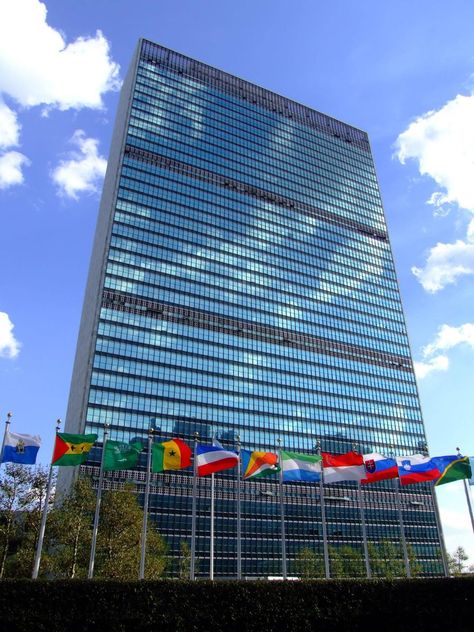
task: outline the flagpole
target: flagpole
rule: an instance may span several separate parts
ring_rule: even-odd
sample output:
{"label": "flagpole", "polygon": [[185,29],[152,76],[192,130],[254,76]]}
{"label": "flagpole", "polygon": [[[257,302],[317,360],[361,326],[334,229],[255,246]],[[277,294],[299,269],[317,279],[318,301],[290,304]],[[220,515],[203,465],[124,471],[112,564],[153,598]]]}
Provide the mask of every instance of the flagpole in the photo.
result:
{"label": "flagpole", "polygon": [[[51,461],[49,472],[48,480],[45,497],[43,510],[39,533],[35,556],[32,574],[32,579],[37,579],[39,572],[44,536],[47,517],[49,500],[50,499],[52,483],[53,466]],[[60,428],[61,420],[57,418],[56,427],[55,443]],[[53,455],[54,453],[54,446],[53,444]]]}
{"label": "flagpole", "polygon": [[280,468],[279,484],[280,506],[281,528],[281,542],[282,564],[282,574],[283,580],[287,580],[287,570],[286,547],[285,524],[284,502],[283,489],[283,466],[281,446],[281,440],[277,438]]}
{"label": "flagpole", "polygon": [[[469,513],[471,521],[471,525],[474,533],[474,517],[473,512],[470,495],[469,485],[466,479],[463,479],[463,483],[465,491],[466,499]],[[458,451],[458,457],[462,459],[462,456],[459,447],[455,449]]]}
{"label": "flagpole", "polygon": [[[439,536],[440,547],[443,567],[445,577],[449,577],[449,568],[447,555],[442,526],[438,504],[434,484],[431,484],[431,492],[433,503],[436,523]],[[429,456],[428,447],[425,442],[420,442],[419,447],[423,455]]]}
{"label": "flagpole", "polygon": [[0,465],[3,461],[3,456],[5,445],[6,439],[6,435],[9,430],[9,428],[11,421],[12,414],[13,413],[9,412],[7,414],[7,418],[5,422],[5,427],[3,439],[2,443],[2,447],[0,453]]}
{"label": "flagpole", "polygon": [[[320,499],[323,543],[324,564],[325,570],[325,578],[330,580],[330,568],[328,544],[326,515],[324,491],[324,469],[321,460],[321,474],[319,484]],[[316,450],[318,455],[321,456],[321,444],[319,440],[316,441]]]}
{"label": "flagpole", "polygon": [[152,452],[153,442],[153,436],[154,430],[150,426],[148,437],[148,444],[147,465],[146,474],[145,493],[143,515],[143,521],[141,539],[140,564],[139,567],[139,579],[143,581],[145,574],[145,562],[146,552],[147,530],[148,518],[149,496],[150,491],[151,469]]}
{"label": "flagpole", "polygon": [[197,452],[199,433],[195,431],[194,436],[194,452],[193,467],[192,510],[191,544],[190,578],[190,580],[195,580],[195,568],[196,546],[196,513],[197,479]]}
{"label": "flagpole", "polygon": [[444,573],[445,577],[449,577],[449,569],[446,550],[442,528],[440,516],[439,509],[436,496],[434,483],[431,487],[431,490],[434,507],[437,526],[440,540],[440,544]]}
{"label": "flagpole", "polygon": [[357,483],[357,488],[359,504],[363,542],[364,554],[366,570],[367,578],[372,578],[371,568],[369,555],[367,537],[367,532],[365,514],[365,505],[361,490],[361,484],[359,480]]}
{"label": "flagpole", "polygon": [[238,434],[236,438],[236,445],[238,453],[237,482],[237,578],[239,581],[242,577],[242,570],[241,547],[241,453],[240,455],[241,449],[240,437]]}
{"label": "flagpole", "polygon": [[212,582],[214,578],[214,512],[215,490],[215,483],[214,472],[211,475],[211,499],[210,522],[210,566],[209,577]]}
{"label": "flagpole", "polygon": [[394,485],[396,498],[398,519],[399,519],[400,533],[402,548],[403,555],[404,559],[405,570],[407,578],[411,578],[411,571],[408,553],[403,517],[401,501],[400,488],[400,479],[394,479]]}
{"label": "flagpole", "polygon": [[103,442],[100,469],[97,494],[93,528],[91,547],[88,574],[88,579],[92,579],[94,574],[95,559],[98,530],[100,510],[104,473],[104,467],[105,455],[108,433],[109,423],[104,423]]}

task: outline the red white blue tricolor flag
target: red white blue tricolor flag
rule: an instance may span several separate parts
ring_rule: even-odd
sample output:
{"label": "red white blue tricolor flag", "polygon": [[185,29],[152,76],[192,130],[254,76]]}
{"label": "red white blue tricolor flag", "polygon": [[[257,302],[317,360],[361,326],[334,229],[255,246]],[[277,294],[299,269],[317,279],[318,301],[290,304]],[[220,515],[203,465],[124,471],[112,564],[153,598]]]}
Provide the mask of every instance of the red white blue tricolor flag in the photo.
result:
{"label": "red white blue tricolor flag", "polygon": [[363,458],[365,469],[365,478],[360,482],[363,484],[367,484],[379,481],[398,478],[398,469],[396,460],[385,456],[379,453],[363,454]]}
{"label": "red white blue tricolor flag", "polygon": [[401,485],[405,485],[436,480],[440,475],[439,469],[433,459],[428,456],[425,456],[421,454],[413,454],[415,455],[401,456],[397,456],[396,460],[398,467],[399,476]]}
{"label": "red white blue tricolor flag", "polygon": [[197,469],[198,476],[204,476],[235,467],[238,463],[239,458],[236,452],[224,449],[221,445],[214,441],[218,445],[198,445],[196,449]]}

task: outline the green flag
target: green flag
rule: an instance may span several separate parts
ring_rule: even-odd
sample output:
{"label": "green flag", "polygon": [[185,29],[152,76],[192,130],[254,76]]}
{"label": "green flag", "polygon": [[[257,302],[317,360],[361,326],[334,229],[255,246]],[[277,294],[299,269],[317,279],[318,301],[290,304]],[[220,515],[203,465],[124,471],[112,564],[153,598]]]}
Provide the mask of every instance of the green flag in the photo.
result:
{"label": "green flag", "polygon": [[128,443],[118,441],[108,440],[105,447],[104,464],[104,470],[109,471],[132,468],[136,466],[139,454],[144,446],[140,442]]}
{"label": "green flag", "polygon": [[433,457],[433,460],[441,473],[434,486],[437,486],[464,479],[471,479],[472,473],[469,457],[463,457],[459,455],[451,455],[453,456]]}

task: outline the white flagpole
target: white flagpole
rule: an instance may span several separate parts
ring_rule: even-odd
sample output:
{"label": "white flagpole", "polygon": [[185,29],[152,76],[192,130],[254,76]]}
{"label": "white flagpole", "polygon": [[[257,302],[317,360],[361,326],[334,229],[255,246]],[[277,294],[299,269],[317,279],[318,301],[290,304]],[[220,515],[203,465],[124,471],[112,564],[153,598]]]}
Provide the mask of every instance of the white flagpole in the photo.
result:
{"label": "white flagpole", "polygon": [[192,510],[191,544],[190,578],[190,580],[195,580],[195,570],[196,548],[196,512],[197,490],[197,452],[199,433],[195,431],[194,436],[194,452],[193,467]]}
{"label": "white flagpole", "polygon": [[140,566],[139,564],[139,579],[143,581],[145,574],[146,543],[147,537],[148,511],[149,503],[150,484],[151,476],[152,446],[153,448],[153,436],[154,430],[150,427],[148,437],[148,443],[147,466],[146,473],[145,494],[143,514],[143,521],[141,539]]}
{"label": "white flagpole", "polygon": [[215,490],[215,483],[214,472],[211,475],[211,499],[210,522],[210,568],[209,577],[212,582],[214,578],[214,512]]}
{"label": "white flagpole", "polygon": [[357,486],[361,523],[363,542],[364,554],[366,570],[367,578],[371,579],[372,575],[369,554],[368,550],[367,533],[365,514],[365,506],[364,501],[361,490],[361,484],[359,480]]}
{"label": "white flagpole", "polygon": [[[37,544],[33,569],[32,574],[32,579],[37,579],[39,572],[44,536],[47,517],[49,500],[51,494],[52,480],[53,466],[51,462],[50,466],[47,486],[46,491],[42,516]],[[60,428],[61,420],[57,418],[56,427],[56,436],[58,433]],[[53,455],[54,451],[55,444],[53,447]],[[55,436],[55,443],[57,438]]]}
{"label": "white flagpole", "polygon": [[280,473],[279,481],[280,503],[281,531],[281,542],[282,564],[282,574],[283,580],[287,580],[287,570],[286,547],[285,524],[284,502],[283,485],[283,464],[281,446],[281,441],[279,438],[277,441],[279,449],[278,451],[279,455]]}
{"label": "white flagpole", "polygon": [[9,412],[7,414],[7,418],[5,422],[5,427],[3,439],[2,443],[2,447],[0,453],[0,465],[3,461],[3,456],[5,445],[7,432],[9,432],[9,428],[11,421],[12,414],[13,413]]}
{"label": "white flagpole", "polygon": [[242,577],[242,567],[241,544],[241,448],[240,437],[238,434],[236,443],[238,454],[237,481],[237,578],[239,581]]}
{"label": "white flagpole", "polygon": [[449,569],[444,539],[438,505],[436,495],[435,488],[433,484],[431,487],[432,496],[434,507],[437,526],[440,540],[440,544],[442,559],[443,566],[445,577],[449,577]]}
{"label": "white flagpole", "polygon": [[103,440],[100,469],[97,494],[92,537],[88,574],[88,579],[92,579],[94,574],[95,559],[98,530],[100,510],[104,473],[104,467],[105,455],[108,433],[109,424],[105,423],[104,425]]}
{"label": "white flagpole", "polygon": [[411,578],[411,571],[408,553],[403,516],[401,503],[400,486],[400,479],[394,479],[394,485],[396,494],[397,510],[399,521],[401,542],[402,544],[402,549],[404,560],[405,570],[407,578]]}
{"label": "white flagpole", "polygon": [[[324,566],[325,568],[325,578],[330,580],[330,568],[328,544],[327,532],[327,528],[324,491],[324,469],[321,460],[321,473],[319,485],[320,499],[323,541]],[[321,457],[321,444],[318,439],[316,445],[317,454]]]}

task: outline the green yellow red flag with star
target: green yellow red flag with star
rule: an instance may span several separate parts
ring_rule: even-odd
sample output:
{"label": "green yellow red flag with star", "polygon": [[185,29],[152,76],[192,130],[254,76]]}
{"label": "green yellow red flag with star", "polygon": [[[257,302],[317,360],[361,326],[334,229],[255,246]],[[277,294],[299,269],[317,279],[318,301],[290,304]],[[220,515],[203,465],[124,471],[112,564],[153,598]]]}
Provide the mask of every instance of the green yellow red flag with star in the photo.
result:
{"label": "green yellow red flag with star", "polygon": [[80,434],[58,433],[57,432],[52,461],[52,465],[57,466],[74,466],[79,465],[85,462],[92,447],[98,436],[97,434]]}
{"label": "green yellow red flag with star", "polygon": [[191,457],[192,451],[181,439],[174,439],[169,441],[158,444],[153,444],[152,453],[152,471],[156,473],[168,470],[178,470],[187,467],[191,465]]}

